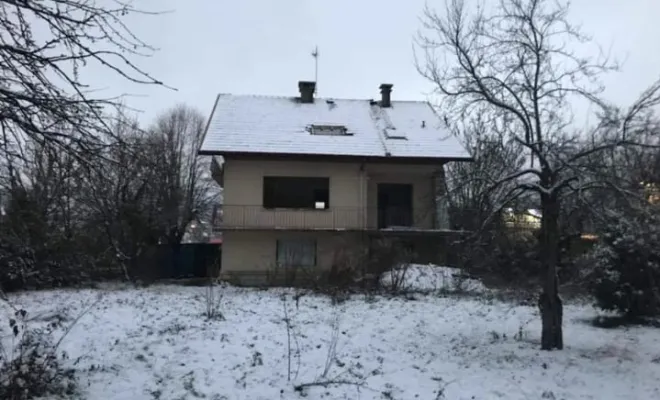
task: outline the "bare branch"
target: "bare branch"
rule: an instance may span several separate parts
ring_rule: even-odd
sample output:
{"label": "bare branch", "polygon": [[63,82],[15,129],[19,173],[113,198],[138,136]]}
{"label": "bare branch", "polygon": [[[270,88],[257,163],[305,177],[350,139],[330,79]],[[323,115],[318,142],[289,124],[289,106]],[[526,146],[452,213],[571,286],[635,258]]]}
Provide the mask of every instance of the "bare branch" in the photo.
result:
{"label": "bare branch", "polygon": [[141,41],[129,30],[123,21],[127,15],[137,13],[146,14],[121,1],[112,0],[102,5],[84,0],[50,0],[37,2],[1,0],[0,8],[0,68],[3,72],[0,78],[0,120],[5,130],[20,142],[29,139],[75,154],[83,161],[85,154],[95,151],[106,144],[105,139],[112,136],[112,127],[106,123],[105,115],[120,106],[118,99],[93,97],[90,85],[83,81],[79,72],[90,63],[95,63],[135,84],[164,85],[134,63],[130,58],[149,56],[155,49]]}

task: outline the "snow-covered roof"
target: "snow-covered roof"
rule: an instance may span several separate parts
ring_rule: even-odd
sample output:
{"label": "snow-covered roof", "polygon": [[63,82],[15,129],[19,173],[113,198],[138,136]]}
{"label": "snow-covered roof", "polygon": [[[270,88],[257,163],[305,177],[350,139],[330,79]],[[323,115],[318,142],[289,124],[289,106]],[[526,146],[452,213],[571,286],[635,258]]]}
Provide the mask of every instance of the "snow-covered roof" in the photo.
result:
{"label": "snow-covered roof", "polygon": [[[199,154],[227,155],[232,154],[311,155],[375,157],[424,158],[467,160],[471,157],[456,138],[450,133],[428,102],[418,101],[391,101],[391,107],[384,108],[372,100],[330,99],[317,98],[313,103],[301,103],[297,97],[284,97],[220,94],[217,98]],[[328,127],[340,127],[332,130],[332,134],[312,134],[314,127],[321,127],[317,132],[328,131]]]}

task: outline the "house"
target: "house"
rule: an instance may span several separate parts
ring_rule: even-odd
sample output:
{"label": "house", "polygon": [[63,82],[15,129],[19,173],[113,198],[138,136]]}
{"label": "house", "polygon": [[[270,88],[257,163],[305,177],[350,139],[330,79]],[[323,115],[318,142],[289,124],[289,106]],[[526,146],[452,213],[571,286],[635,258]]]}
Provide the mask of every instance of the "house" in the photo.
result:
{"label": "house", "polygon": [[327,271],[342,260],[356,259],[385,238],[402,238],[418,252],[434,251],[433,236],[449,231],[446,209],[441,200],[444,187],[444,163],[451,161],[470,161],[468,153],[450,133],[429,103],[421,101],[396,101],[391,99],[392,84],[382,84],[380,100],[330,99],[315,98],[315,82],[301,81],[298,85],[300,96],[290,97],[220,94],[216,100],[199,153],[214,157],[212,174],[223,189],[224,197],[220,226],[223,236],[222,277],[243,284],[257,284],[279,267],[287,267],[316,272]]}

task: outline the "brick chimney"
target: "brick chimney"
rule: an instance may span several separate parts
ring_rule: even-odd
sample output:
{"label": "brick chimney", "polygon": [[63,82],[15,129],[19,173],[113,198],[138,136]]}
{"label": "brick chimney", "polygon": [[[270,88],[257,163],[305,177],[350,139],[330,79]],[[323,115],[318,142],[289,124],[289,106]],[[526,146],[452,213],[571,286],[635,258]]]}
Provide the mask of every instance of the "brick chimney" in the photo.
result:
{"label": "brick chimney", "polygon": [[390,84],[384,83],[380,85],[381,97],[381,101],[380,103],[381,107],[391,107],[391,93],[393,85],[394,84]]}
{"label": "brick chimney", "polygon": [[299,81],[298,85],[300,94],[300,103],[314,103],[314,95],[316,84],[316,82],[312,81]]}

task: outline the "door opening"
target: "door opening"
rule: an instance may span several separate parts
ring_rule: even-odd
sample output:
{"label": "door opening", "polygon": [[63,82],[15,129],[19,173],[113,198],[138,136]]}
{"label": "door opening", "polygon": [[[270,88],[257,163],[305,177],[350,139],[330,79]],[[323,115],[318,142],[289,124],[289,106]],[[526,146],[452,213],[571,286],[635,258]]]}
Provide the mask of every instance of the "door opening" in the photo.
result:
{"label": "door opening", "polygon": [[409,227],[413,226],[413,188],[412,184],[402,184],[380,183],[377,188],[378,229],[392,227]]}

